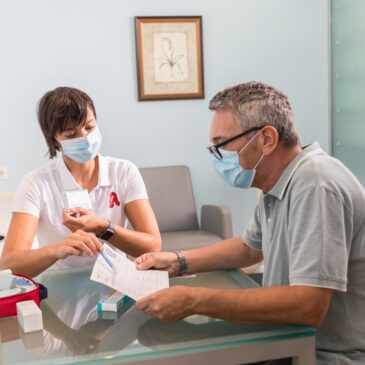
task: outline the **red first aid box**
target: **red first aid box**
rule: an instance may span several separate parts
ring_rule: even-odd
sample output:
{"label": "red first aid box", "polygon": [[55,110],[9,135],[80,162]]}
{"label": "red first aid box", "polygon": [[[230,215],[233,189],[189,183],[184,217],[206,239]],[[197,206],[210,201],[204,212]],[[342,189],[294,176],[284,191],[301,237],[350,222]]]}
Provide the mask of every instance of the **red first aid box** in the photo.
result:
{"label": "red first aid box", "polygon": [[[0,317],[14,316],[17,315],[16,303],[23,301],[32,300],[39,306],[42,299],[48,298],[47,288],[42,285],[43,284],[38,283],[31,278],[24,275],[18,274],[9,274],[12,276],[11,283],[8,289],[0,290]],[[0,278],[1,281],[1,275]]]}

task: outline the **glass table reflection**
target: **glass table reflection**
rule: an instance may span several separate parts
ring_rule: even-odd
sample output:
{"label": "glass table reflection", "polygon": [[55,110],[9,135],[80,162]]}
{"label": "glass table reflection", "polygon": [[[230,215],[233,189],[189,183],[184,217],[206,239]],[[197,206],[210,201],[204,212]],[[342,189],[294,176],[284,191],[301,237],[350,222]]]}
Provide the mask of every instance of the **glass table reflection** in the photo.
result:
{"label": "glass table reflection", "polygon": [[[302,326],[280,325],[244,325],[197,315],[191,316],[182,321],[171,324],[166,324],[146,316],[135,308],[132,301],[117,313],[109,312],[98,313],[95,303],[111,289],[103,285],[89,280],[90,269],[47,271],[36,279],[48,288],[48,298],[41,305],[45,330],[30,334],[24,334],[18,324],[16,317],[0,318],[0,364],[68,364],[72,363],[93,364],[122,363],[145,364],[200,364],[204,363],[215,364],[243,363],[292,356],[296,365],[314,365],[314,329]],[[233,289],[256,287],[256,283],[237,269],[198,274],[193,277],[171,279],[171,285],[189,285],[189,286]]]}

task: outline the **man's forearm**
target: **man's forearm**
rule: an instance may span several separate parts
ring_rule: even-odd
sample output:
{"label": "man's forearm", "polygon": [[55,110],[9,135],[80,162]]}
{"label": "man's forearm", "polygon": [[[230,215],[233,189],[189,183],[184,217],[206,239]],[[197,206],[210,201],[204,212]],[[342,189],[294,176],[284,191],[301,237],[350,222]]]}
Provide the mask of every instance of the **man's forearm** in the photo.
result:
{"label": "man's forearm", "polygon": [[261,252],[249,248],[243,241],[241,237],[236,237],[218,242],[205,247],[184,251],[187,263],[187,272],[192,273],[217,270],[231,268],[246,267],[262,261],[262,256]]}
{"label": "man's forearm", "polygon": [[282,286],[278,287],[239,290],[222,290],[203,288],[193,288],[194,305],[193,309],[194,313],[200,314],[232,321],[247,323],[285,323],[302,324],[314,326],[318,326],[323,320],[326,314],[332,293],[329,289],[318,288],[302,286]]}

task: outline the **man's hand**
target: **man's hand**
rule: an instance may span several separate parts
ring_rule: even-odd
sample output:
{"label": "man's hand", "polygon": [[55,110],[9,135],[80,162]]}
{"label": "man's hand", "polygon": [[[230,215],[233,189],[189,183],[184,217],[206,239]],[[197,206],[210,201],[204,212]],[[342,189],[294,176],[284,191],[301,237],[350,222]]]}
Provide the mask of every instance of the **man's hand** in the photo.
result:
{"label": "man's hand", "polygon": [[77,230],[77,231],[71,234],[61,242],[54,244],[55,254],[55,259],[64,259],[69,256],[72,255],[80,256],[83,252],[90,256],[94,256],[104,249],[101,243],[93,234],[87,233],[81,230]]}
{"label": "man's hand", "polygon": [[171,322],[178,321],[190,315],[194,314],[194,308],[196,303],[195,292],[194,288],[183,286],[175,286],[170,288],[164,289],[149,295],[141,299],[136,302],[136,307],[141,310],[146,314],[150,316],[158,319],[164,322]]}
{"label": "man's hand", "polygon": [[176,254],[171,252],[153,252],[151,253],[147,253],[140,256],[134,260],[137,269],[140,270],[156,269],[168,271],[170,277],[176,276],[180,270],[180,266],[178,258]]}
{"label": "man's hand", "polygon": [[109,224],[107,220],[102,218],[97,215],[91,210],[83,208],[78,207],[71,209],[63,209],[62,214],[62,224],[71,230],[72,233],[78,230],[82,230],[88,232],[92,232],[96,234],[100,234],[104,232],[107,228]]}

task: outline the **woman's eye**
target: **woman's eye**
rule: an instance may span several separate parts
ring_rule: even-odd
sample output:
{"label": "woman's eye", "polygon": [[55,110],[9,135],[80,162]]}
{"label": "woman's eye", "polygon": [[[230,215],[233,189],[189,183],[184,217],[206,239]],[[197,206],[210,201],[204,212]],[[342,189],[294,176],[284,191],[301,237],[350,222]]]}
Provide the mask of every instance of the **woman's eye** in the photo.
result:
{"label": "woman's eye", "polygon": [[69,134],[64,134],[64,138],[69,139],[73,138],[75,134],[76,133],[67,133]]}
{"label": "woman's eye", "polygon": [[94,129],[95,127],[95,125],[89,125],[91,126],[87,126],[86,129],[90,131]]}

